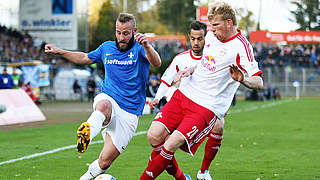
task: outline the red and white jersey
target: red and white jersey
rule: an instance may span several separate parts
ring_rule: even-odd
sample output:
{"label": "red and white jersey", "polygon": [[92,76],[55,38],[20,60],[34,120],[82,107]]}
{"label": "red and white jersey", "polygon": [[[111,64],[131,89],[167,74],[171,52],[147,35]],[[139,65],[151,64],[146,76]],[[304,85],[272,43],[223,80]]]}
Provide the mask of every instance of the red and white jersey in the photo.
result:
{"label": "red and white jersey", "polygon": [[165,83],[168,87],[171,87],[173,83],[173,81],[176,75],[180,70],[184,70],[186,68],[192,67],[199,63],[201,59],[201,56],[194,56],[192,53],[192,49],[185,51],[175,56],[171,63],[168,67],[165,72],[162,76],[161,78],[161,82]]}
{"label": "red and white jersey", "polygon": [[192,53],[192,49],[190,49],[175,56],[171,63],[161,78],[161,83],[159,88],[156,94],[155,99],[160,99],[164,96],[166,96],[166,100],[169,101],[174,92],[175,92],[176,88],[175,86],[172,86],[175,77],[180,70],[184,70],[186,68],[192,67],[199,63],[201,59],[201,56],[194,56]]}
{"label": "red and white jersey", "polygon": [[223,42],[218,40],[215,36],[212,31],[209,31],[205,37],[206,44],[203,51],[203,55],[201,61],[191,76],[182,79],[179,89],[183,94],[196,103],[214,112],[220,119],[224,117],[230,106],[235,93],[240,84],[240,83],[232,79],[229,70],[229,65],[235,64],[240,68],[244,75],[249,77],[259,75],[262,73],[259,69],[253,55],[253,50],[251,45],[246,38],[242,35],[240,31],[233,37]]}

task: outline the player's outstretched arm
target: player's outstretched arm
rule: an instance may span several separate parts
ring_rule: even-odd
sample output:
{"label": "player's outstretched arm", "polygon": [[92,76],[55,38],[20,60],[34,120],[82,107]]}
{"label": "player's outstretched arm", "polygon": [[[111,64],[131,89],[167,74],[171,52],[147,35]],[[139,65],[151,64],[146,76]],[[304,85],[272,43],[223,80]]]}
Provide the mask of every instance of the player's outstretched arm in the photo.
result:
{"label": "player's outstretched arm", "polygon": [[228,67],[230,67],[229,69],[231,77],[236,81],[240,82],[241,83],[245,86],[252,89],[262,89],[263,87],[263,81],[261,77],[259,76],[245,77],[236,65],[233,64]]}
{"label": "player's outstretched arm", "polygon": [[45,52],[48,53],[58,54],[62,56],[72,62],[78,64],[91,64],[93,63],[88,57],[86,53],[81,52],[77,52],[69,51],[61,49],[58,48],[53,45],[49,44],[48,43],[45,47]]}
{"label": "player's outstretched arm", "polygon": [[140,33],[137,33],[135,36],[135,40],[144,47],[146,54],[146,56],[151,65],[155,66],[156,67],[160,67],[161,65],[161,59],[159,55],[152,46],[152,45],[148,43],[148,39],[147,38],[144,34]]}

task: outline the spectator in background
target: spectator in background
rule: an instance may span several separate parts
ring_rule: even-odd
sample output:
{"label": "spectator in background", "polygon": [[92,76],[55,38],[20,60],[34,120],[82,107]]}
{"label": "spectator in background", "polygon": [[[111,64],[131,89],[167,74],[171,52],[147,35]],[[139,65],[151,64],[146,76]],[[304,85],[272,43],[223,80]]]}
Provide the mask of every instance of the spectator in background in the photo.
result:
{"label": "spectator in background", "polygon": [[93,101],[95,94],[96,87],[96,83],[91,75],[89,79],[87,82],[87,92],[88,100],[89,102],[93,102]]}
{"label": "spectator in background", "polygon": [[17,89],[19,88],[20,80],[20,75],[16,73],[16,68],[14,68],[13,71],[12,75],[11,75],[13,80],[14,88]]}
{"label": "spectator in background", "polygon": [[35,104],[40,105],[41,103],[40,98],[35,95],[31,86],[30,82],[29,81],[26,85],[23,81],[22,83],[21,85],[21,89],[23,89],[29,96],[31,98]]}
{"label": "spectator in background", "polygon": [[[158,90],[160,82],[159,84],[159,78],[157,76],[153,75],[151,75],[149,79],[149,82],[147,86],[146,93],[146,97],[153,99],[154,99]],[[157,105],[155,108],[150,111],[153,113],[157,113],[159,111],[159,107]]]}
{"label": "spectator in background", "polygon": [[79,86],[79,81],[76,79],[73,84],[73,90],[74,94],[79,94],[81,102],[83,100],[82,97],[82,90],[80,84]]}
{"label": "spectator in background", "polygon": [[14,83],[12,78],[10,74],[7,73],[7,69],[5,67],[3,70],[3,74],[0,75],[0,89],[10,89],[14,88]]}
{"label": "spectator in background", "polygon": [[149,97],[154,98],[157,92],[159,85],[159,80],[157,76],[152,75],[151,77],[150,75],[149,82],[147,87],[146,96]]}

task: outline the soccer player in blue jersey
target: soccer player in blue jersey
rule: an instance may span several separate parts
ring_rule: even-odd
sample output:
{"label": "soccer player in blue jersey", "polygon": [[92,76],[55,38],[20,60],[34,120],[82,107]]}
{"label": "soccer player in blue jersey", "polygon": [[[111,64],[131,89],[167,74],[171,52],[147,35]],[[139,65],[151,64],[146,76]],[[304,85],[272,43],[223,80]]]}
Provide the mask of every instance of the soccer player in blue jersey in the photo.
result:
{"label": "soccer player in blue jersey", "polygon": [[104,64],[105,72],[105,77],[100,94],[95,97],[93,105],[94,112],[90,116],[87,121],[81,124],[77,131],[77,148],[80,153],[85,152],[91,140],[104,128],[102,133],[104,140],[104,146],[100,154],[99,158],[90,164],[88,170],[79,180],[88,180],[94,178],[108,170],[113,161],[122,153],[133,136],[138,124],[139,115],[141,115],[145,104],[146,94],[146,86],[150,64],[156,67],[161,66],[161,60],[159,55],[149,43],[147,37],[143,34],[137,32],[135,18],[133,15],[121,12],[116,21],[116,41],[106,41],[95,50],[87,54],[82,52],[73,52],[60,49],[52,45],[45,45],[45,52],[59,54],[70,61],[79,64],[89,64],[101,62]]}

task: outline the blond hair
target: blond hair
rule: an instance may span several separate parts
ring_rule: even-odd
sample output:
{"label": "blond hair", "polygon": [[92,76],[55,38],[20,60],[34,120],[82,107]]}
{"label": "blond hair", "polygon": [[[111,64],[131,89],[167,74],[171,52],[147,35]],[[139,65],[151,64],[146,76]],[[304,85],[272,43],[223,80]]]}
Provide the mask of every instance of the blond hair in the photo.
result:
{"label": "blond hair", "polygon": [[234,27],[235,26],[237,25],[236,14],[235,10],[228,4],[223,2],[222,3],[218,3],[209,8],[207,16],[209,20],[216,16],[220,16],[222,19],[223,20],[231,19],[233,23]]}

